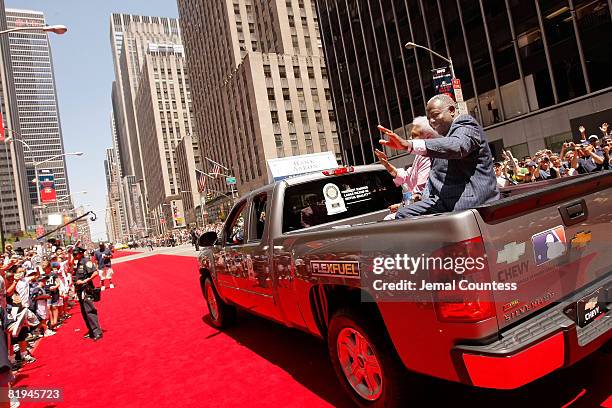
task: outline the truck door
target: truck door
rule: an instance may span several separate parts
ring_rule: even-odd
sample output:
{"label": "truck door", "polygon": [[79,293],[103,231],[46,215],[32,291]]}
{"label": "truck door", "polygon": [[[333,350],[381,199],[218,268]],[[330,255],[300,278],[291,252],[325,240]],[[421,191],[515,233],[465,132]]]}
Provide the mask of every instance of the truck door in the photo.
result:
{"label": "truck door", "polygon": [[254,196],[250,204],[251,210],[249,214],[247,240],[241,250],[245,269],[242,274],[236,277],[238,287],[249,296],[250,302],[247,306],[249,310],[273,319],[279,320],[279,311],[274,298],[273,281],[270,256],[272,252],[267,239],[267,218],[269,202],[269,192],[263,192]]}
{"label": "truck door", "polygon": [[243,262],[243,256],[241,251],[246,238],[247,226],[247,220],[249,208],[247,200],[243,200],[234,207],[225,224],[221,239],[223,240],[222,244],[221,257],[218,261],[223,262],[223,267],[218,269],[221,271],[218,275],[219,283],[221,290],[225,297],[237,304],[243,305],[245,301],[243,293],[239,290],[237,282],[237,276],[241,275],[246,269]]}

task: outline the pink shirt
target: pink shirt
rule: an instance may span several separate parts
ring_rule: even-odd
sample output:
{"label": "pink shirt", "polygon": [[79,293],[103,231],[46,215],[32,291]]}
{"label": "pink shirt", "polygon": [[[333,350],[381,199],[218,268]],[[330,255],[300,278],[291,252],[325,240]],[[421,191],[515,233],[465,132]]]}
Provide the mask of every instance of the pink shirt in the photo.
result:
{"label": "pink shirt", "polygon": [[417,155],[411,167],[407,170],[400,168],[397,169],[397,177],[394,178],[394,183],[399,186],[405,183],[408,187],[409,191],[414,194],[418,193],[422,193],[428,181],[431,162],[430,158],[421,155]]}

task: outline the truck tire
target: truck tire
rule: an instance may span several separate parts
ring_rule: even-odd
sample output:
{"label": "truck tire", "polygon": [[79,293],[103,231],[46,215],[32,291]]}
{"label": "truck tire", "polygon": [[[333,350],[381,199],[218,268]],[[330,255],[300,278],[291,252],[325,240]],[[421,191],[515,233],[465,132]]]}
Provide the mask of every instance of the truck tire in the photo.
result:
{"label": "truck tire", "polygon": [[408,373],[399,359],[382,323],[366,310],[361,308],[355,309],[339,309],[331,319],[328,332],[328,348],[331,361],[339,380],[357,405],[363,407],[402,407],[407,406],[407,391]]}
{"label": "truck tire", "polygon": [[211,322],[216,327],[220,329],[228,327],[235,323],[236,319],[236,309],[234,306],[226,304],[220,297],[210,277],[207,277],[204,285],[204,292],[209,312]]}

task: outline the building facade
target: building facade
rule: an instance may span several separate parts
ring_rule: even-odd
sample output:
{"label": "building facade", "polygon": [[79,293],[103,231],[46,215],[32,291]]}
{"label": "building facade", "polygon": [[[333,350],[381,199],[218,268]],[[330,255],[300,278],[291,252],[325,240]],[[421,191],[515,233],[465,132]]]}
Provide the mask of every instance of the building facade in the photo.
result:
{"label": "building facade", "polygon": [[[222,172],[237,178],[237,191],[241,194],[268,183],[266,159],[326,151],[334,151],[340,154],[325,62],[320,48],[318,22],[313,3],[307,0],[274,1],[254,0],[229,0],[214,2],[205,2],[194,0],[179,0],[178,4],[189,67],[194,103],[195,127],[199,138],[205,171],[212,172],[207,157],[229,169]],[[209,182],[210,189],[220,195],[228,194],[230,190],[223,176]]]}
{"label": "building facade", "polygon": [[[19,117],[15,108],[17,104],[13,79],[11,57],[8,36],[0,36],[0,43],[0,79],[1,83],[0,104],[2,115],[2,125],[5,129],[5,144],[0,146],[0,207],[2,232],[5,237],[19,233],[33,227],[32,207],[29,198],[28,181],[24,179],[25,172],[25,162],[23,158],[24,145],[20,142],[6,143],[10,140],[16,140],[21,133],[19,127]],[[6,13],[4,0],[0,0],[0,30],[7,30]]]}
{"label": "building facade", "polygon": [[190,187],[183,187],[180,181],[177,159],[177,146],[183,137],[192,134],[191,113],[191,99],[187,69],[182,44],[160,44],[149,42],[147,51],[143,59],[135,104],[138,129],[142,145],[141,152],[143,159],[143,171],[146,175],[145,181],[149,214],[153,221],[151,227],[159,234],[174,228],[185,227],[184,212],[181,191]]}
{"label": "building facade", "polygon": [[202,226],[206,218],[202,205],[205,198],[198,190],[198,186],[196,174],[196,170],[202,167],[200,151],[198,140],[188,133],[178,143],[176,149],[176,168],[178,175],[178,180],[181,187],[180,193],[183,206],[186,226],[195,225]]}
{"label": "building facade", "polygon": [[111,242],[124,241],[127,235],[127,231],[121,198],[121,186],[118,168],[119,166],[116,156],[116,150],[109,147],[106,151],[106,157],[104,164],[107,187],[106,223],[108,235]]}
{"label": "building facade", "polygon": [[[606,0],[497,1],[467,0],[406,1],[316,0],[326,58],[331,72],[332,91],[344,155],[351,164],[371,163],[376,160],[373,153],[379,134],[375,127],[379,123],[400,133],[405,132],[414,117],[425,113],[425,103],[434,93],[432,70],[449,64],[423,49],[405,49],[404,43],[414,42],[452,59],[456,78],[460,79],[468,110],[485,127],[494,155],[499,156],[502,147],[511,149],[516,156],[525,156],[543,148],[558,149],[563,141],[572,139],[577,133],[576,123],[612,107],[612,77],[608,72],[612,62],[612,5]],[[587,131],[599,135],[595,119]]]}
{"label": "building facade", "polygon": [[[46,162],[38,167],[38,170],[50,170],[53,175],[58,203],[33,212],[38,224],[46,224],[46,215],[55,212],[69,212],[74,208],[70,199],[60,200],[64,197],[69,197],[70,192],[65,161],[63,140],[58,107],[56,89],[50,44],[47,33],[39,31],[21,31],[8,34],[8,42],[11,61],[12,80],[14,84],[14,101],[16,106],[12,107],[17,113],[19,124],[19,132],[13,136],[25,143],[21,148],[25,164],[25,172],[22,176],[23,180],[35,180],[35,163]],[[38,27],[46,25],[44,13],[38,11],[11,9],[6,9],[7,29],[27,26]],[[27,183],[29,196],[29,208],[38,204],[38,195],[36,183]]]}
{"label": "building facade", "polygon": [[110,40],[115,72],[115,81],[112,94],[113,112],[116,123],[116,131],[119,142],[118,150],[122,176],[124,206],[131,219],[129,225],[130,235],[135,237],[147,235],[151,229],[150,222],[154,221],[148,213],[146,182],[148,174],[143,171],[144,160],[136,113],[136,100],[144,58],[149,48],[149,43],[162,44],[180,44],[180,31],[177,19],[123,14],[116,14],[110,17]]}

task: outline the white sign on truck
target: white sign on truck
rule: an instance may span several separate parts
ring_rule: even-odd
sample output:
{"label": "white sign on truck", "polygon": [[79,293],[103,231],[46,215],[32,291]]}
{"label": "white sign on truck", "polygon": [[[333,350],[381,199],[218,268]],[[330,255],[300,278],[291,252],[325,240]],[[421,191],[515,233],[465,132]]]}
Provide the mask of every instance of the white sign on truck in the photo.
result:
{"label": "white sign on truck", "polygon": [[287,157],[267,160],[269,181],[278,181],[286,178],[329,169],[334,169],[338,167],[334,152],[325,152]]}

